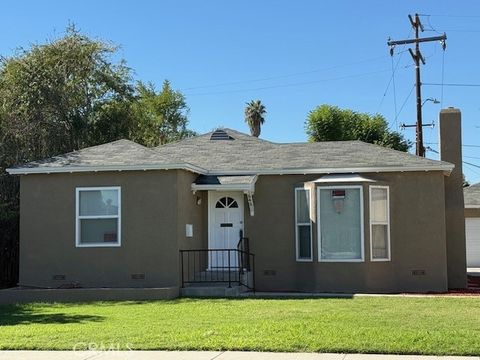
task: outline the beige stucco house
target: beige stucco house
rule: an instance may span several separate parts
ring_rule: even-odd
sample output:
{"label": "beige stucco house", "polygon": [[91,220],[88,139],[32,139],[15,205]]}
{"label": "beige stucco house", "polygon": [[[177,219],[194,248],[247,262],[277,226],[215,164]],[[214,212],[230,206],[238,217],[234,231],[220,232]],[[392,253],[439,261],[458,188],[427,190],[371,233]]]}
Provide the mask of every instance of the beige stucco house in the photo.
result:
{"label": "beige stucco house", "polygon": [[431,160],[357,141],[310,143],[275,143],[228,129],[223,129],[153,149],[149,149],[127,140],[121,140],[9,169],[21,178],[20,285],[25,287],[138,288],[192,288],[201,283],[254,288],[258,291],[335,292],[368,292],[445,291],[449,288],[464,288],[466,283],[465,248],[460,136],[460,112],[455,109],[442,110],[440,122],[442,161]]}

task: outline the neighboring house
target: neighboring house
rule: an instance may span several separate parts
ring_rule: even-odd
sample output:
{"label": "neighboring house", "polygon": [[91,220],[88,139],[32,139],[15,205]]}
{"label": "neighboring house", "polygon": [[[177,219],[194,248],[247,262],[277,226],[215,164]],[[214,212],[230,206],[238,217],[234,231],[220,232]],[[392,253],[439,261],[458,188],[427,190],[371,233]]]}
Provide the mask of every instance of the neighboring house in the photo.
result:
{"label": "neighboring house", "polygon": [[464,188],[465,210],[466,240],[467,264],[468,267],[473,267],[480,268],[480,183]]}
{"label": "neighboring house", "polygon": [[460,135],[460,111],[453,109],[442,110],[440,122],[442,159],[450,162],[432,160],[358,141],[278,144],[228,129],[220,130],[150,150],[125,139],[9,169],[9,173],[21,175],[20,214],[20,285],[38,287],[78,286],[96,288],[104,287],[125,288],[181,287],[185,282],[241,281],[261,291],[372,292],[437,291],[465,287],[466,277]]}

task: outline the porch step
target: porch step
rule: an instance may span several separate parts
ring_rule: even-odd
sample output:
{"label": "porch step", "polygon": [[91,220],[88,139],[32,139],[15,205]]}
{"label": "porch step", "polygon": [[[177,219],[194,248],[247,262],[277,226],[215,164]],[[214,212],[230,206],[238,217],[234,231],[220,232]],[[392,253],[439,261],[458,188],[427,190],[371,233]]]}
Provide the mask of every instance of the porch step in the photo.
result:
{"label": "porch step", "polygon": [[217,271],[218,270],[209,270],[211,271],[206,271],[198,272],[196,273],[194,278],[199,281],[212,282],[217,281],[228,282],[228,281],[230,277],[230,281],[238,281],[239,274],[238,271],[229,271],[231,272],[221,270]]}
{"label": "porch step", "polygon": [[213,284],[204,283],[193,286],[191,285],[187,287],[180,289],[181,296],[188,297],[239,297],[241,293],[245,292],[247,289],[243,286],[236,285],[229,288],[228,286],[223,285],[223,286],[217,283]]}

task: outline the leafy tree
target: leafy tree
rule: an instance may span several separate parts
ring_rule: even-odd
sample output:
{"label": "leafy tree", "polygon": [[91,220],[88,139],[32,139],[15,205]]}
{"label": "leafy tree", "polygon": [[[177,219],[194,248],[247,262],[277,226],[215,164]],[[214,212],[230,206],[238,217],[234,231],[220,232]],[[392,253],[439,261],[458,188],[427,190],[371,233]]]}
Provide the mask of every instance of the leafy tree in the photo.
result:
{"label": "leafy tree", "polygon": [[264,116],[266,113],[266,107],[262,104],[260,100],[253,100],[246,104],[245,113],[245,122],[249,125],[250,131],[252,136],[259,137],[261,130],[261,125],[263,125],[265,120]]}
{"label": "leafy tree", "polygon": [[128,138],[151,147],[192,135],[188,128],[188,108],[183,94],[172,89],[167,80],[158,94],[152,85],[132,84],[131,70],[126,66],[124,61],[113,62],[112,58],[116,53],[117,47],[103,41],[87,37],[71,26],[63,37],[42,45],[34,45],[28,49],[20,49],[14,56],[0,59],[0,174],[5,167],[123,138]]}
{"label": "leafy tree", "polygon": [[2,59],[0,63],[0,99],[3,139],[8,138],[17,154],[16,158],[3,160],[9,163],[13,163],[33,160],[77,149],[97,143],[90,135],[91,130],[95,125],[100,109],[112,100],[126,100],[133,95],[133,87],[129,85],[130,75],[129,70],[122,61],[116,64],[111,64],[110,57],[117,49],[99,40],[93,40],[81,34],[73,27],[69,27],[64,37],[44,45],[34,45],[29,49],[20,49],[15,56]]}
{"label": "leafy tree", "polygon": [[310,141],[329,141],[352,140],[359,140],[406,152],[411,147],[411,142],[406,140],[400,133],[388,130],[388,123],[382,115],[378,114],[373,115],[365,113],[360,113],[347,109],[341,109],[337,107],[324,104],[318,107],[309,113],[306,121],[305,128]]}
{"label": "leafy tree", "polygon": [[135,126],[132,132],[132,139],[147,146],[158,146],[172,141],[176,141],[196,134],[192,131],[187,129],[188,121],[187,115],[189,110],[184,96],[181,92],[173,90],[169,81],[165,80],[161,90],[158,94],[152,84],[145,84],[140,81],[137,85],[137,98],[132,107],[132,113],[135,120]]}
{"label": "leafy tree", "polygon": [[0,248],[4,242],[12,243],[12,239],[18,238],[17,228],[18,220],[18,178],[7,175],[5,169],[11,166],[123,138],[131,139],[152,147],[193,134],[187,128],[187,117],[188,109],[184,97],[180,92],[172,90],[169,82],[165,82],[161,91],[157,94],[151,85],[133,84],[131,72],[123,60],[115,61],[117,47],[101,40],[88,38],[70,25],[64,36],[44,44],[37,44],[25,49],[21,48],[11,57],[0,57],[0,230]]}

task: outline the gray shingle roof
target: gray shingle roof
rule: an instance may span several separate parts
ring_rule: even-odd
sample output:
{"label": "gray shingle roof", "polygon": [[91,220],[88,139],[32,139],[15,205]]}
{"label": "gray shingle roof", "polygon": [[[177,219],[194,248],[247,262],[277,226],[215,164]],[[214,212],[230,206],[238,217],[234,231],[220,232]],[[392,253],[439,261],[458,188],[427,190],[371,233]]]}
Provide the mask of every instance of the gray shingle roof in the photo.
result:
{"label": "gray shingle roof", "polygon": [[465,206],[480,206],[480,183],[478,183],[464,188],[464,200]]}
{"label": "gray shingle roof", "polygon": [[187,161],[217,174],[228,173],[232,171],[250,173],[269,171],[302,169],[381,168],[412,168],[425,169],[452,166],[448,163],[424,158],[406,153],[359,141],[340,141],[309,143],[274,143],[260,139],[229,129],[223,129],[235,140],[210,140],[211,133],[155,148],[162,155],[178,162]]}
{"label": "gray shingle roof", "polygon": [[109,143],[91,147],[46,159],[44,160],[31,162],[23,166],[28,168],[45,167],[50,167],[57,168],[65,166],[74,167],[112,165],[132,165],[144,162],[158,161],[159,157],[157,153],[137,143],[127,140],[120,140]]}
{"label": "gray shingle roof", "polygon": [[179,168],[187,169],[202,174],[212,174],[216,175],[278,173],[331,172],[387,171],[450,170],[454,166],[448,163],[419,157],[413,155],[358,141],[342,141],[310,143],[274,143],[229,129],[223,129],[234,140],[210,140],[212,132],[206,134],[150,149],[127,140],[121,140],[80,150],[41,161],[35,161],[14,169],[10,169],[10,173],[109,170]]}

